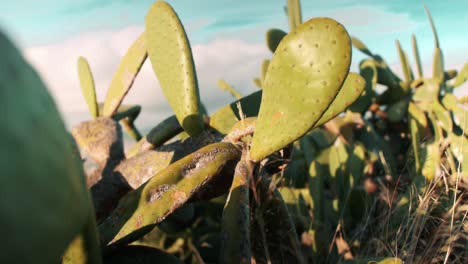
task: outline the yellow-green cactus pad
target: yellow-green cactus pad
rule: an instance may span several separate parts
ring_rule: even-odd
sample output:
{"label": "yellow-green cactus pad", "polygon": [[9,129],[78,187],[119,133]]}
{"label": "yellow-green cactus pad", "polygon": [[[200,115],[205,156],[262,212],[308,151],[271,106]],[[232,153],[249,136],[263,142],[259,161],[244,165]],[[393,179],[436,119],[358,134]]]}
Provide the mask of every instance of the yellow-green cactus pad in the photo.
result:
{"label": "yellow-green cactus pad", "polygon": [[0,32],[0,104],[0,111],[4,114],[0,123],[0,136],[2,140],[0,151],[1,184],[0,188],[1,232],[3,240],[0,252],[0,263],[57,263],[70,242],[83,229],[90,212],[90,205],[81,164],[55,104],[37,73],[25,60],[7,37]]}
{"label": "yellow-green cactus pad", "polygon": [[358,99],[363,92],[365,87],[366,87],[366,83],[363,77],[356,73],[349,73],[341,89],[336,96],[332,103],[325,112],[319,120],[313,127],[317,127],[325,123],[344,111],[354,102]]}
{"label": "yellow-green cactus pad", "polygon": [[290,28],[291,32],[292,31],[302,23],[302,15],[300,3],[300,0],[288,0],[287,5],[288,17]]}
{"label": "yellow-green cactus pad", "polygon": [[418,78],[422,78],[423,76],[423,72],[422,65],[421,61],[417,44],[417,41],[415,36],[413,33],[412,38],[412,45],[413,53],[415,58],[416,66],[418,74]]}
{"label": "yellow-green cactus pad", "polygon": [[129,49],[123,58],[111,83],[106,97],[102,114],[104,116],[110,117],[116,112],[125,96],[131,87],[147,56],[145,33],[142,33]]}
{"label": "yellow-green cactus pad", "polygon": [[251,150],[251,158],[255,161],[261,160],[270,154],[284,147],[307,133],[321,117],[333,101],[341,88],[347,76],[351,60],[351,41],[345,28],[335,20],[328,18],[314,18],[302,24],[284,38],[281,42],[271,61],[263,87],[264,92],[258,117],[256,131],[253,138]]}
{"label": "yellow-green cactus pad", "polygon": [[360,66],[360,74],[365,80],[365,89],[361,95],[350,107],[350,111],[362,113],[366,111],[372,103],[375,95],[375,90],[377,86],[377,69],[375,61],[371,59],[366,59],[361,62],[359,68]]}
{"label": "yellow-green cactus pad", "polygon": [[163,1],[158,1],[152,5],[146,17],[146,36],[148,49],[148,53],[153,69],[159,81],[165,95],[170,105],[174,111],[180,123],[186,132],[192,136],[201,132],[204,127],[203,121],[199,109],[199,95],[197,79],[190,45],[183,27],[177,15],[170,5]]}
{"label": "yellow-green cactus pad", "polygon": [[237,99],[241,99],[242,97],[242,95],[233,87],[224,80],[222,79],[218,80],[218,84],[217,82],[219,88],[230,93],[231,95]]}
{"label": "yellow-green cactus pad", "polygon": [[261,78],[262,84],[265,80],[266,75],[270,62],[270,60],[265,60],[262,62],[261,69]]}
{"label": "yellow-green cactus pad", "polygon": [[88,106],[89,111],[92,117],[95,118],[99,116],[99,112],[97,104],[96,94],[94,81],[93,77],[88,61],[83,57],[79,57],[78,62],[78,73],[80,81],[80,85],[82,90],[83,95]]}
{"label": "yellow-green cactus pad", "polygon": [[424,6],[427,15],[430,23],[431,28],[433,32],[435,45],[433,63],[433,78],[437,79],[441,83],[444,79],[444,61],[442,51],[440,47],[438,36],[433,19],[427,6]]}
{"label": "yellow-green cactus pad", "polygon": [[[147,182],[136,190],[123,197],[114,211],[99,227],[102,243],[106,244],[112,240],[114,242],[138,230],[147,232],[151,230],[153,225],[159,223],[175,210],[183,205],[211,182],[213,178],[221,173],[224,166],[230,161],[237,160],[240,156],[240,151],[233,145],[229,143],[216,143],[205,147],[196,152],[181,159],[155,175]],[[149,230],[144,228],[150,226]]]}
{"label": "yellow-green cactus pad", "polygon": [[468,80],[468,63],[465,63],[462,69],[461,69],[456,77],[456,78],[453,85],[455,88],[460,86],[465,82]]}
{"label": "yellow-green cactus pad", "polygon": [[351,37],[352,43],[353,46],[365,54],[371,57],[375,57],[374,56],[372,53],[364,43],[359,39],[355,37]]}
{"label": "yellow-green cactus pad", "polygon": [[217,131],[222,134],[228,134],[233,126],[241,119],[240,110],[245,117],[250,117],[257,116],[259,109],[262,95],[262,91],[257,91],[243,98],[223,107],[215,112],[210,118],[210,126]]}
{"label": "yellow-green cactus pad", "polygon": [[410,82],[414,79],[413,73],[412,72],[411,67],[409,64],[408,58],[406,53],[405,52],[401,47],[401,45],[399,41],[397,39],[396,44],[396,45],[400,60],[402,67],[403,73],[405,77],[405,81],[409,83]]}

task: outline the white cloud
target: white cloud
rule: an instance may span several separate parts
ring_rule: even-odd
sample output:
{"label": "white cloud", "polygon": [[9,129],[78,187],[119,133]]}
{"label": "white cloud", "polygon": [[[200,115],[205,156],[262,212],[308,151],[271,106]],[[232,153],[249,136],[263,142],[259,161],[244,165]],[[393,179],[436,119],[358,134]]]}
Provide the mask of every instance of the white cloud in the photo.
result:
{"label": "white cloud", "polygon": [[[59,43],[43,46],[25,48],[25,55],[39,72],[49,88],[65,118],[69,127],[89,118],[88,111],[80,90],[76,67],[77,58],[82,55],[88,59],[96,84],[98,101],[103,101],[111,80],[121,58],[131,44],[144,29],[140,27],[129,27],[115,32],[100,32],[86,33]],[[250,44],[239,39],[218,38],[208,43],[192,46],[194,58],[196,64],[201,96],[209,111],[214,111],[219,107],[233,100],[230,95],[216,87],[216,83],[219,78],[223,78],[245,95],[256,90],[250,80],[259,75],[261,60],[270,55],[264,44]],[[143,110],[137,123],[143,130],[147,130],[172,113],[163,95],[148,60],[142,68],[124,103],[143,105]]]}
{"label": "white cloud", "polygon": [[331,17],[335,19],[346,26],[353,34],[358,33],[365,32],[374,34],[379,33],[385,33],[409,31],[414,30],[419,24],[419,23],[411,19],[410,15],[406,13],[396,13],[388,11],[383,8],[375,6],[368,6],[362,5],[360,6],[353,6],[323,13],[322,15]]}

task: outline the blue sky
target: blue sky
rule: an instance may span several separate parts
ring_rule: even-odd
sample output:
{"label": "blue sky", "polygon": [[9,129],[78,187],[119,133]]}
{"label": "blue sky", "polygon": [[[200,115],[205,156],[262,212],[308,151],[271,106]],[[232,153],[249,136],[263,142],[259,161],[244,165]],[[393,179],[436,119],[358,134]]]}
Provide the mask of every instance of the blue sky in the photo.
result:
{"label": "blue sky", "polygon": [[[74,110],[70,108],[70,101],[75,97],[63,92],[64,88],[59,86],[69,82],[74,90],[78,80],[65,73],[75,71],[73,64],[79,55],[87,55],[95,74],[99,75],[97,82],[105,86],[110,79],[118,61],[133,37],[143,30],[144,17],[153,1],[105,0],[75,0],[71,1],[55,0],[22,0],[20,1],[0,1],[0,28],[7,31],[23,49],[27,56],[40,71],[64,111],[70,113],[85,110],[84,102]],[[256,76],[262,59],[269,55],[264,44],[265,31],[273,27],[289,30],[283,8],[287,0],[169,0],[183,22],[193,47],[199,75],[207,76],[203,84],[207,87],[202,93],[209,97],[212,93],[221,96],[215,88],[216,78],[224,78],[246,93],[253,91],[250,80]],[[330,0],[326,1],[310,0],[302,0],[303,19],[321,16],[326,16],[334,18],[344,24],[350,33],[362,39],[372,51],[382,55],[392,65],[398,66],[398,59],[395,47],[395,39],[399,39],[412,60],[410,41],[411,34],[416,33],[424,65],[430,65],[433,51],[433,37],[423,6],[424,2],[431,11],[438,31],[442,49],[445,55],[447,68],[460,68],[468,59],[468,0],[428,0],[424,1],[402,0]],[[364,56],[356,51],[352,54],[354,68]],[[232,98],[226,97],[217,104],[213,103],[212,109],[227,102]],[[224,67],[225,70],[213,75],[214,67]],[[56,75],[59,70],[65,71],[60,79]],[[234,58],[226,56],[226,52],[232,53]],[[161,109],[153,103],[152,108]],[[62,61],[61,68],[55,68]],[[101,94],[106,93],[103,86]],[[106,52],[107,48],[113,52]],[[69,57],[70,62],[65,61]]]}

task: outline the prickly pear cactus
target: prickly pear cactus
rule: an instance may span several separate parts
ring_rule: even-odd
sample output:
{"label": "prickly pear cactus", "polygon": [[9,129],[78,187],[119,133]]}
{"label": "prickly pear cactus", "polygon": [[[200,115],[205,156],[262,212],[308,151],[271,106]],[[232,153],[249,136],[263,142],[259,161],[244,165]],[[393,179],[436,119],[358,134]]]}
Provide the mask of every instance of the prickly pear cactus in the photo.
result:
{"label": "prickly pear cactus", "polygon": [[251,159],[258,161],[301,137],[313,127],[334,100],[341,88],[347,76],[351,60],[351,44],[349,36],[345,28],[334,20],[326,18],[314,18],[300,25],[284,38],[279,45],[272,59],[266,75],[265,82],[262,86],[263,90],[262,100],[255,133],[252,144],[251,153]]}
{"label": "prickly pear cactus", "polygon": [[0,134],[3,141],[0,151],[0,161],[2,185],[0,192],[0,207],[2,211],[0,222],[4,229],[2,235],[7,243],[3,243],[0,255],[0,263],[57,263],[70,242],[83,230],[88,217],[93,217],[89,201],[81,165],[71,139],[65,128],[54,102],[40,78],[4,34],[0,32],[0,52],[2,59],[0,63],[0,107],[4,115],[1,123]]}
{"label": "prickly pear cactus", "polygon": [[94,79],[92,75],[88,61],[83,57],[78,58],[78,72],[80,80],[82,91],[90,113],[93,118],[99,117],[99,111],[97,103],[95,88]]}
{"label": "prickly pear cactus", "polygon": [[199,109],[200,104],[197,78],[192,55],[191,48],[184,29],[176,13],[168,3],[159,0],[152,5],[146,17],[146,37],[149,57],[154,71],[168,100],[184,130],[191,135],[195,135],[199,133],[203,130],[203,123]]}

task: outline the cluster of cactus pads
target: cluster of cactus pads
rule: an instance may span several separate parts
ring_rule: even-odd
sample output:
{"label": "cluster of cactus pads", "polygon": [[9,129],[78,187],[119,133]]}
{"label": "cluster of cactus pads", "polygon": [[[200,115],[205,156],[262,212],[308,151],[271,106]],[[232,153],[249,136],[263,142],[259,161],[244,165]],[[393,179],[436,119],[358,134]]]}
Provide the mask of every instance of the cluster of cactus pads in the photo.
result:
{"label": "cluster of cactus pads", "polygon": [[[200,99],[196,71],[189,42],[178,16],[168,3],[159,0],[152,5],[145,18],[145,30],[127,51],[110,85],[104,103],[98,103],[91,68],[85,58],[78,58],[78,70],[81,87],[92,119],[74,126],[71,136],[67,133],[53,102],[40,79],[5,36],[0,35],[0,103],[6,119],[0,125],[1,138],[7,142],[0,150],[3,182],[0,193],[1,222],[7,235],[0,256],[1,263],[226,263],[404,263],[400,258],[384,258],[393,255],[387,251],[378,251],[363,227],[374,225],[384,217],[391,226],[404,211],[412,211],[410,182],[417,187],[416,192],[421,194],[443,179],[456,188],[449,191],[448,198],[461,203],[467,200],[463,192],[467,179],[468,162],[464,157],[468,148],[465,98],[457,99],[451,92],[468,78],[468,65],[460,71],[444,71],[442,53],[435,33],[436,43],[433,76],[423,78],[415,37],[413,46],[416,57],[418,78],[414,77],[405,53],[397,42],[404,73],[404,80],[396,76],[381,57],[373,53],[358,39],[350,37],[343,25],[331,18],[313,18],[303,23],[299,0],[288,0],[286,11],[290,26],[290,34],[276,28],[267,32],[267,45],[274,55],[263,63],[261,77],[253,81],[262,89],[244,97],[222,80],[218,84],[239,99],[211,114],[207,113]],[[174,113],[142,136],[134,123],[141,110],[140,106],[124,106],[122,102],[147,57]],[[359,74],[350,72],[352,45],[371,57],[361,62]],[[418,244],[407,253],[408,261],[426,261],[440,251],[416,258],[422,247]],[[442,249],[441,235],[431,237],[422,230],[406,229]],[[124,149],[122,128],[137,142],[128,149]],[[85,173],[80,155],[95,163],[95,169]],[[451,245],[454,250],[468,238],[461,234]],[[427,215],[448,203],[440,197],[437,208],[427,209]],[[387,88],[383,93],[376,91],[378,83]],[[451,213],[452,221],[460,219],[459,214]],[[21,189],[22,198],[13,200]],[[385,191],[393,197],[383,199]]]}

